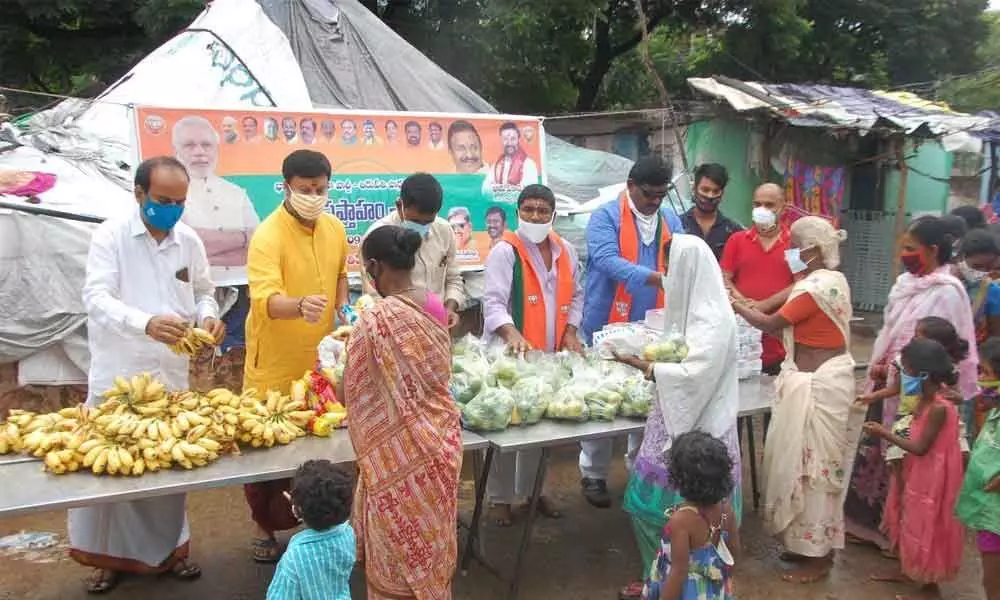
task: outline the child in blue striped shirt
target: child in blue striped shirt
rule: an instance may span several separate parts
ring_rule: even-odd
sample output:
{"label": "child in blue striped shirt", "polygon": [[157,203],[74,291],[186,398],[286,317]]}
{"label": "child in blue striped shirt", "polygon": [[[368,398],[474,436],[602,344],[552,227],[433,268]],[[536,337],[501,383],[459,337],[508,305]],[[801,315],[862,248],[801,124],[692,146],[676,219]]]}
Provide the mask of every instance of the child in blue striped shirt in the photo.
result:
{"label": "child in blue striped shirt", "polygon": [[350,515],[353,492],[352,477],[326,460],[311,460],[301,464],[294,477],[289,497],[293,513],[308,527],[292,537],[284,554],[280,560],[266,596],[267,600],[352,600],[349,579],[356,560],[356,544],[354,531],[347,521]]}

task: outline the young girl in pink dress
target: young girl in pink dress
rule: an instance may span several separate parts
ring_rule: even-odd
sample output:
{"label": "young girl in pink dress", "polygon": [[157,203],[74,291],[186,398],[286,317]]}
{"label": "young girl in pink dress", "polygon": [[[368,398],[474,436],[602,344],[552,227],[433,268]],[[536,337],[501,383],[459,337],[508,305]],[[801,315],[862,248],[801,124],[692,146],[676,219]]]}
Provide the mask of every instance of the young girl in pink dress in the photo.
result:
{"label": "young girl in pink dress", "polygon": [[913,413],[909,439],[895,435],[880,423],[870,422],[865,425],[865,431],[905,450],[901,472],[903,484],[891,480],[882,525],[883,530],[900,553],[901,573],[888,577],[875,576],[876,580],[913,582],[922,586],[918,598],[940,598],[939,583],[953,579],[958,574],[962,555],[964,530],[954,513],[963,478],[963,463],[958,438],[959,419],[956,407],[940,395],[944,387],[955,384],[956,375],[947,351],[937,341],[917,338],[902,350],[901,393],[908,395],[918,395],[920,399]]}

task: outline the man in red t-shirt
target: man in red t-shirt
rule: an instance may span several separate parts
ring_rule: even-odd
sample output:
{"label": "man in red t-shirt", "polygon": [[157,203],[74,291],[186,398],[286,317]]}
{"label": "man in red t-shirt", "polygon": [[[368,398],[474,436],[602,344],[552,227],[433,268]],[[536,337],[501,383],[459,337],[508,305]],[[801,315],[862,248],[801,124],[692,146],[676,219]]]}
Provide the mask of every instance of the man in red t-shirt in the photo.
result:
{"label": "man in red t-shirt", "polygon": [[[788,247],[789,230],[780,224],[780,217],[785,205],[783,189],[776,184],[768,183],[756,188],[753,197],[753,227],[747,230],[734,233],[729,239],[724,249],[720,264],[728,288],[735,298],[752,301],[758,309],[766,313],[774,312],[783,304],[794,281],[785,257],[785,251]],[[779,338],[764,334],[763,339],[762,363],[764,373],[776,376],[785,357],[785,351]]]}

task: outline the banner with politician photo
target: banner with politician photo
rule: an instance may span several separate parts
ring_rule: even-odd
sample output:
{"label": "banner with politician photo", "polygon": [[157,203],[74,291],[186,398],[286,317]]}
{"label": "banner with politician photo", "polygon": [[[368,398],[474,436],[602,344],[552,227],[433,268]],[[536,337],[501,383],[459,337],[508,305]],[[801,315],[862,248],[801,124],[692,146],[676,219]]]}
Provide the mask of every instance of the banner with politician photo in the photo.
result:
{"label": "banner with politician photo", "polygon": [[372,223],[395,209],[401,182],[413,172],[427,172],[436,176],[444,189],[444,203],[440,216],[451,224],[458,244],[458,261],[463,267],[480,269],[491,247],[506,231],[516,229],[516,199],[523,186],[544,182],[544,138],[540,118],[520,116],[338,111],[296,112],[269,110],[196,110],[144,106],[135,108],[139,159],[160,155],[176,156],[186,167],[192,179],[182,220],[196,230],[204,241],[217,285],[245,284],[247,244],[256,226],[282,203],[285,192],[280,172],[283,159],[296,149],[307,148],[324,153],[334,166],[327,209],[344,223],[352,249],[349,265],[351,271],[359,270],[358,248],[361,239]]}

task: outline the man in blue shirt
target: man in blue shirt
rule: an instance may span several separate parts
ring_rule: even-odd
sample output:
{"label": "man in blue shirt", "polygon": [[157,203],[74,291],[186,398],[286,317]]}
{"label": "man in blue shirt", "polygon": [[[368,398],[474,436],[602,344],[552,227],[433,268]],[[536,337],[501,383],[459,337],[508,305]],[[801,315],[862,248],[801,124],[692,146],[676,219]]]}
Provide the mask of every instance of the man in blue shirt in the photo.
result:
{"label": "man in blue shirt", "polygon": [[[630,171],[626,189],[619,198],[600,207],[591,215],[586,232],[588,252],[587,277],[583,319],[581,329],[586,343],[593,344],[593,334],[609,323],[642,321],[648,310],[663,307],[662,277],[664,270],[664,246],[672,233],[683,233],[683,227],[676,213],[662,203],[671,183],[671,168],[658,157],[646,157],[635,163]],[[606,509],[611,503],[606,484],[613,450],[613,439],[581,442],[580,468],[584,495],[591,504]],[[640,436],[629,436],[628,463],[638,447]]]}

